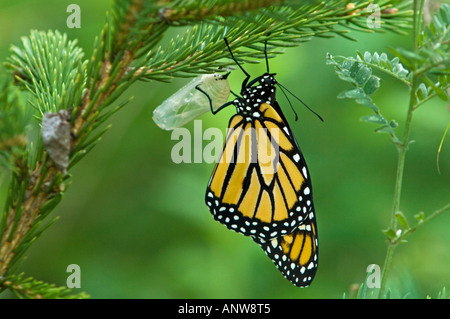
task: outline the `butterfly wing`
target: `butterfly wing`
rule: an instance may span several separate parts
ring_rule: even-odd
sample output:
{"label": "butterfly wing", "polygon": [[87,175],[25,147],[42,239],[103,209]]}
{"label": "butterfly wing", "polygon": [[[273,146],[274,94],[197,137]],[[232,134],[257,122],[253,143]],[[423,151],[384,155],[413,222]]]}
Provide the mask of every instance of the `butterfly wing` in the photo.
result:
{"label": "butterfly wing", "polygon": [[229,127],[222,154],[215,167],[207,188],[205,200],[214,218],[229,228],[245,235],[256,236],[266,240],[289,234],[303,222],[312,208],[312,190],[307,167],[299,147],[277,102],[272,105],[261,103],[258,110],[251,119],[239,113],[233,116],[230,120]]}
{"label": "butterfly wing", "polygon": [[296,286],[301,287],[308,287],[314,278],[318,265],[318,242],[316,221],[313,208],[311,208],[308,218],[304,223],[300,225],[290,234],[280,237],[274,238],[268,241],[265,241],[258,237],[253,237],[254,241],[259,244],[266,254],[273,262],[283,275],[287,279]]}

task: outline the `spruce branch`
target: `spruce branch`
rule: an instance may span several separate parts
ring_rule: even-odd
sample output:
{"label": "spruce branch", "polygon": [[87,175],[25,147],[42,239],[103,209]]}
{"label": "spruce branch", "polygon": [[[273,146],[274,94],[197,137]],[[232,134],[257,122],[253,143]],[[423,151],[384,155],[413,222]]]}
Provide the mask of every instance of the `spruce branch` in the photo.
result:
{"label": "spruce branch", "polygon": [[[268,50],[269,56],[283,53],[275,48],[296,46],[315,37],[325,37],[335,35],[347,36],[350,21],[359,21],[357,30],[366,32],[383,31],[385,26],[389,26],[390,31],[393,27],[399,32],[408,28],[407,24],[411,11],[403,5],[394,11],[388,11],[392,6],[391,1],[380,1],[381,19],[380,29],[370,29],[366,22],[370,12],[364,10],[372,1],[364,1],[349,9],[340,1],[319,2],[315,1],[303,3],[294,7],[282,6],[273,6],[265,7],[268,2],[263,1],[245,2],[239,2],[243,5],[251,3],[255,6],[260,5],[264,8],[257,11],[240,12],[231,10],[217,16],[209,17],[206,22],[197,24],[187,31],[184,36],[173,39],[166,48],[161,47],[149,53],[149,58],[145,69],[140,70],[139,74],[143,79],[152,80],[167,81],[174,77],[189,77],[205,73],[212,73],[215,69],[228,66],[232,64],[222,40],[225,35],[230,39],[232,48],[239,60],[245,63],[254,63],[262,59],[263,43],[267,38],[269,46]],[[188,10],[183,6],[184,17],[189,17]],[[205,7],[212,9],[210,1],[206,1]],[[170,18],[168,23],[174,23],[174,17]],[[185,20],[176,20],[178,26]],[[220,7],[220,1],[214,4]]]}
{"label": "spruce branch", "polygon": [[169,23],[177,26],[189,24],[220,16],[223,17],[234,15],[237,13],[241,14],[250,11],[267,7],[280,5],[289,1],[281,0],[258,0],[224,1],[213,1],[209,0],[205,1],[185,1],[180,0],[172,2],[172,7],[162,7],[159,13],[162,18]]}
{"label": "spruce branch", "polygon": [[16,78],[27,90],[33,94],[36,100],[36,107],[40,114],[38,117],[39,121],[45,112],[53,112],[63,109],[67,109],[76,105],[80,102],[79,98],[84,87],[84,74],[85,64],[82,59],[83,55],[81,48],[76,47],[76,41],[68,41],[67,36],[56,31],[42,32],[32,31],[29,37],[23,37],[21,48],[14,46],[10,49],[13,53],[6,66],[13,70]]}
{"label": "spruce branch", "polygon": [[70,288],[64,287],[57,287],[56,285],[43,282],[44,281],[37,280],[31,277],[24,278],[24,274],[22,273],[18,275],[12,275],[0,281],[0,290],[8,289],[15,294],[18,298],[22,299],[26,298],[27,299],[84,299],[89,298],[89,295],[84,292],[73,294]]}
{"label": "spruce branch", "polygon": [[32,114],[26,110],[25,104],[20,98],[19,91],[10,83],[5,82],[0,84],[0,165],[7,169],[14,170],[17,165],[14,164],[15,161],[22,157],[25,151],[27,142],[26,134],[28,129],[28,124]]}

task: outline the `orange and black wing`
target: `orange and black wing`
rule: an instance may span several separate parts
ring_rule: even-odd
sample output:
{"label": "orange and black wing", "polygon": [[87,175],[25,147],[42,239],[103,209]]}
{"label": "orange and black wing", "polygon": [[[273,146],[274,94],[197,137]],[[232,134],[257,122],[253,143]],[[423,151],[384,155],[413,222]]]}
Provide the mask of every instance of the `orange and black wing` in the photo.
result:
{"label": "orange and black wing", "polygon": [[299,147],[277,102],[272,105],[261,103],[257,112],[258,116],[250,119],[244,115],[239,113],[231,117],[223,151],[215,167],[207,188],[205,200],[214,218],[233,230],[249,236],[255,236],[265,240],[290,234],[307,220],[308,215],[312,208],[312,190],[307,167]]}
{"label": "orange and black wing", "polygon": [[280,237],[274,238],[266,242],[257,236],[252,239],[259,244],[283,275],[287,279],[296,286],[301,287],[308,287],[314,278],[318,265],[318,244],[317,229],[314,212],[314,209],[311,209],[307,221],[297,227],[295,231],[290,234]]}

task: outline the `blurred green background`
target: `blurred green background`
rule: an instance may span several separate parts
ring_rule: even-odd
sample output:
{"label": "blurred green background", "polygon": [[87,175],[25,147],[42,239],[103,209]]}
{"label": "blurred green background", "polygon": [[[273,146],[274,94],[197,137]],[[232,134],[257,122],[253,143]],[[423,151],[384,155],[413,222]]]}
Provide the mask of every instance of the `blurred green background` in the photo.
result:
{"label": "blurred green background", "polygon": [[[152,110],[189,80],[175,80],[171,83],[136,83],[118,102],[135,97],[126,107],[109,120],[113,125],[98,146],[71,171],[72,182],[62,202],[51,215],[62,217],[30,248],[21,269],[29,276],[65,286],[68,264],[78,264],[81,268],[81,289],[95,298],[341,298],[364,280],[368,264],[383,264],[387,245],[381,230],[387,227],[390,217],[397,157],[395,148],[388,136],[374,133],[375,126],[359,121],[360,117],[370,114],[370,110],[347,100],[337,100],[336,95],[349,86],[337,78],[332,67],[325,65],[326,54],[355,56],[355,50],[386,52],[388,47],[409,46],[410,37],[384,33],[370,34],[353,32],[358,42],[338,38],[313,40],[270,60],[271,71],[277,72],[277,79],[325,118],[324,124],[298,102],[293,103],[300,119],[297,123],[284,97],[280,97],[281,104],[306,158],[312,178],[319,233],[319,268],[312,286],[306,289],[296,288],[284,279],[263,251],[250,239],[231,231],[213,220],[204,202],[204,193],[214,164],[174,164],[171,160],[171,149],[178,141],[171,141],[171,133],[159,129],[152,121]],[[415,140],[407,154],[401,209],[413,224],[413,214],[424,211],[427,215],[449,202],[450,193],[450,136],[444,143],[440,156],[440,175],[437,171],[436,158],[439,144],[450,118],[448,104],[434,98],[415,113],[411,138]],[[5,62],[10,44],[19,45],[21,36],[29,35],[30,29],[57,29],[76,39],[89,58],[94,39],[103,26],[111,0],[43,1],[24,0],[11,2],[0,0],[0,60]],[[396,250],[389,283],[393,297],[435,297],[444,285],[450,289],[450,213],[447,212],[420,229]],[[385,116],[399,121],[398,133],[401,137],[408,100],[407,88],[391,79],[383,78],[381,88],[373,97]],[[230,117],[236,111],[229,107],[215,116],[209,113],[201,117],[203,128],[218,127],[225,131]],[[71,2],[81,6],[81,29],[68,29],[66,8]],[[229,76],[232,89],[238,92],[244,75],[238,69]],[[244,66],[254,77],[265,72],[265,64]],[[193,123],[186,126],[193,132]]]}

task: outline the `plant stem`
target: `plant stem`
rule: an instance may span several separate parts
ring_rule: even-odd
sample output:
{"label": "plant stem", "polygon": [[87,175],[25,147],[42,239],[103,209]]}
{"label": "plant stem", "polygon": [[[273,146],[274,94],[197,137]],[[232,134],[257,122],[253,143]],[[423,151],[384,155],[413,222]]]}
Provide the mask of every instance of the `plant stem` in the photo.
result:
{"label": "plant stem", "polygon": [[[409,136],[411,128],[413,114],[416,104],[416,95],[418,74],[416,72],[416,66],[414,66],[413,73],[409,95],[409,105],[406,117],[402,143],[396,143],[398,154],[397,170],[391,219],[390,224],[390,228],[394,230],[397,228],[397,219],[395,215],[399,210],[400,205],[401,193],[404,172],[406,153],[408,149],[409,140]],[[378,297],[381,298],[385,295],[386,284],[395,249],[399,241],[395,242],[389,242],[384,264]],[[423,5],[423,0],[414,0],[413,7],[414,12],[413,15],[413,50],[417,52],[418,35],[420,31],[420,17]]]}
{"label": "plant stem", "polygon": [[[27,172],[22,177],[28,182],[23,199],[17,199],[22,202],[20,207],[15,205],[9,209],[8,216],[2,238],[0,238],[0,278],[6,274],[15,255],[15,251],[22,242],[24,238],[30,230],[33,224],[40,213],[40,209],[50,196],[47,193],[47,187],[42,187],[35,182],[31,184],[30,180],[36,181],[39,177],[45,183],[50,183],[59,171],[53,167],[47,170],[43,170],[43,166],[47,165],[44,159],[31,174]],[[21,213],[17,216],[19,211]]]}
{"label": "plant stem", "polygon": [[[398,158],[396,178],[394,193],[394,198],[391,218],[390,227],[391,229],[395,229],[397,225],[397,220],[395,214],[399,209],[400,204],[401,192],[404,170],[407,147],[407,139],[409,135],[410,125],[412,117],[412,111],[410,107],[408,111],[406,126],[405,127],[403,143],[401,144],[397,144],[398,154]],[[380,287],[379,296],[380,298],[384,295],[386,284],[387,279],[392,260],[393,255],[396,245],[389,242],[387,252],[385,259]]]}
{"label": "plant stem", "polygon": [[[404,172],[406,153],[408,149],[409,140],[409,136],[415,104],[415,94],[417,86],[416,76],[413,76],[411,89],[410,92],[410,100],[403,136],[403,140],[401,144],[397,144],[398,156],[396,179],[394,193],[394,199],[390,224],[390,228],[395,230],[397,227],[397,219],[395,215],[399,210],[400,205],[401,193]],[[386,283],[391,264],[394,251],[398,242],[389,242],[383,270],[379,294],[379,298],[384,295]]]}

